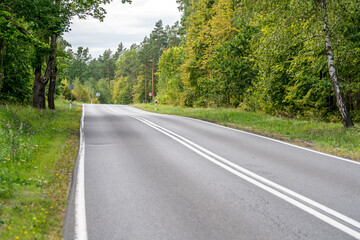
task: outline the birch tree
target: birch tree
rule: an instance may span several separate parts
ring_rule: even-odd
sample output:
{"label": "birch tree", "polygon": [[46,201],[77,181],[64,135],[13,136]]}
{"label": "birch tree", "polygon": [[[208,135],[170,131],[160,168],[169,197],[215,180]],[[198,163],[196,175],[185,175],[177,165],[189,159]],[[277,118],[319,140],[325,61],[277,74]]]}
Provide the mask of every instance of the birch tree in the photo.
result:
{"label": "birch tree", "polygon": [[[339,26],[354,25],[348,18],[344,18],[343,11],[349,11],[345,5],[348,1],[350,6],[360,9],[359,5],[350,4],[354,1],[345,0],[340,7],[340,1],[312,0],[295,0],[277,1],[271,0],[256,2],[246,0],[243,6],[254,11],[252,22],[253,26],[261,30],[254,42],[253,46],[257,54],[257,60],[260,67],[260,76],[264,88],[279,85],[268,92],[271,96],[278,92],[278,104],[283,104],[295,100],[303,104],[310,98],[316,101],[315,89],[319,82],[314,81],[318,79],[324,85],[323,89],[326,89],[323,80],[326,76],[325,71],[327,72],[333,89],[337,107],[345,127],[351,127],[353,124],[343,96],[339,74],[337,69],[344,64],[339,56],[352,50],[338,47],[342,44],[348,42],[348,38]],[[301,95],[302,99],[294,99],[295,94],[305,90]],[[267,100],[272,104],[277,103],[271,98]],[[285,111],[296,111],[289,108]],[[276,79],[270,84],[271,79]],[[289,104],[290,108],[295,106]],[[281,95],[286,96],[281,99]]]}
{"label": "birch tree", "polygon": [[330,28],[328,19],[327,4],[327,0],[320,0],[320,4],[321,8],[324,27],[323,28],[324,37],[326,49],[328,69],[331,80],[336,98],[336,103],[339,109],[342,119],[343,124],[345,127],[349,127],[353,126],[353,124],[349,111],[348,111],[343,98],[338,79],[338,74],[335,65],[333,47],[330,37]]}

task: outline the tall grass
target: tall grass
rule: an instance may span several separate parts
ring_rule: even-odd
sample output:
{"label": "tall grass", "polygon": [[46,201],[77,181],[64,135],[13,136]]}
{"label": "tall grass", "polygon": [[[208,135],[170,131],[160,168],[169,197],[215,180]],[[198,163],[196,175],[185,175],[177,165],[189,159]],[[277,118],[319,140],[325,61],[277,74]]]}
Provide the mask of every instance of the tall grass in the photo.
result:
{"label": "tall grass", "polygon": [[71,111],[66,102],[57,102],[57,110],[39,110],[28,107],[12,105],[0,106],[0,235],[0,239],[61,239],[61,229],[63,216],[66,206],[67,190],[77,152],[79,121],[81,114],[81,107]]}
{"label": "tall grass", "polygon": [[[358,125],[352,128],[345,129],[341,123],[332,123],[316,121],[284,118],[271,116],[259,113],[245,112],[233,109],[220,109],[188,108],[176,106],[164,105],[158,105],[157,112],[160,113],[178,115],[191,117],[219,123],[223,125],[255,133],[271,137],[328,153],[343,157],[350,158],[356,160],[360,160],[360,129]],[[154,105],[150,104],[135,104],[135,106],[148,111],[154,111]]]}

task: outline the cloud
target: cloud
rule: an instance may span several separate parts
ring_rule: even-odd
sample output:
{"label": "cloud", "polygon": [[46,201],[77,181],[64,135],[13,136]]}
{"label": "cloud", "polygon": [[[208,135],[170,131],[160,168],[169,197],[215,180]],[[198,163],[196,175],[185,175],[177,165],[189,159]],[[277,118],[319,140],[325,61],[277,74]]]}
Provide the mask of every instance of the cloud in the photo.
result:
{"label": "cloud", "polygon": [[89,47],[91,55],[95,58],[102,54],[106,50],[111,48],[114,52],[121,41],[126,47],[130,47],[134,43],[140,43],[144,38],[150,34],[158,20],[162,20],[164,25],[173,25],[176,21],[180,21],[181,15],[177,8],[176,0],[133,0],[132,4],[122,4],[120,0],[115,0],[110,4],[105,6],[107,13],[103,22],[90,18],[86,20],[73,19],[70,32],[64,35],[65,40],[71,43],[74,51],[78,46]]}

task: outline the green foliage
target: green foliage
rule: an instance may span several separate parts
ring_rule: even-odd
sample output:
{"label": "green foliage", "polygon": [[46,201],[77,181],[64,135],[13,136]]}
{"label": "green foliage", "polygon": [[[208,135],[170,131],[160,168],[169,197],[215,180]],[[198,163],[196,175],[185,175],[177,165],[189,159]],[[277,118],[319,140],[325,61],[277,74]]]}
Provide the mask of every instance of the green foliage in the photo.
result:
{"label": "green foliage", "polygon": [[74,83],[74,90],[72,91],[73,93],[74,98],[73,99],[78,101],[80,102],[84,102],[89,103],[91,99],[89,92],[85,87],[81,84],[79,79],[75,79]]}
{"label": "green foliage", "polygon": [[[313,1],[292,1],[278,2],[269,0],[255,5],[249,2],[242,6],[242,13],[253,11],[250,25],[260,30],[256,35],[252,44],[253,54],[259,70],[258,80],[250,91],[244,105],[273,114],[279,113],[290,116],[299,115],[318,118],[327,118],[336,115],[336,107],[330,79],[328,73],[326,56],[324,51],[323,28],[323,20],[317,7]],[[342,7],[333,2],[329,2],[330,25],[336,22],[332,31],[336,35],[335,39],[342,39],[342,44],[347,41],[342,31],[337,31],[337,26],[354,25],[340,14]],[[341,49],[336,47],[336,55],[338,58],[341,54],[348,55],[351,47]],[[345,62],[339,59],[338,64],[340,70]]]}
{"label": "green foliage", "polygon": [[186,54],[184,47],[173,47],[164,51],[164,52],[160,60],[159,67],[159,82],[157,86],[158,88],[158,95],[157,97],[159,101],[165,104],[167,103],[172,104],[176,104],[181,101],[184,90],[184,85],[181,78],[180,66],[184,63]]}
{"label": "green foliage", "polygon": [[67,103],[57,102],[61,110],[53,111],[42,111],[27,107],[12,105],[0,106],[0,156],[0,239],[61,239],[62,235],[60,227],[66,207],[67,195],[67,188],[69,183],[77,152],[77,135],[81,113],[80,108],[70,111]]}
{"label": "green foliage", "polygon": [[[10,12],[0,11],[0,102],[16,102],[25,103],[29,102],[31,95],[31,63],[33,50],[29,41],[34,39],[33,38],[24,36],[13,26],[7,18],[11,16]],[[28,51],[24,51],[24,47],[29,49]]]}
{"label": "green foliage", "polygon": [[255,30],[249,26],[240,26],[242,27],[234,37],[229,41],[217,47],[209,65],[213,70],[212,76],[214,83],[214,90],[213,92],[214,96],[219,96],[214,101],[219,106],[232,106],[237,107],[244,99],[243,97],[246,91],[252,84],[253,80],[257,75],[257,70],[251,58],[250,43]]}
{"label": "green foliage", "polygon": [[[100,56],[96,59],[92,59],[88,52],[88,48],[79,47],[76,54],[69,50],[67,51],[71,58],[67,65],[67,72],[64,77],[72,80],[79,78],[81,84],[88,92],[91,98],[94,98],[96,92],[100,92],[101,95],[98,100],[102,103],[115,103],[128,104],[134,101],[141,102],[148,101],[148,94],[152,89],[152,80],[154,80],[154,92],[157,93],[158,74],[156,73],[161,55],[165,51],[168,46],[176,47],[182,41],[177,33],[179,26],[178,22],[171,26],[163,26],[162,21],[155,22],[155,27],[149,37],[145,37],[143,42],[139,45],[133,44],[130,49],[125,49],[121,43],[115,53],[107,50]],[[66,94],[65,89],[62,93]]]}
{"label": "green foliage", "polygon": [[71,57],[70,61],[67,67],[67,72],[66,76],[67,78],[75,80],[75,78],[78,78],[82,84],[86,80],[89,74],[87,70],[89,62],[91,58],[91,55],[89,55],[89,49],[87,48],[79,47],[76,53],[74,53],[70,50],[68,50],[68,53]]}
{"label": "green foliage", "polygon": [[0,82],[0,102],[12,102],[27,103],[31,100],[32,86],[32,77],[31,79],[32,72],[31,65],[28,63],[31,62],[32,57],[31,55],[32,51],[24,51],[23,46],[28,46],[31,50],[31,47],[20,40],[15,39],[11,41],[4,41],[6,45],[6,49],[3,50],[3,54],[2,58],[3,62],[1,77]]}
{"label": "green foliage", "polygon": [[140,60],[138,55],[139,55],[138,51],[135,49],[131,49],[126,51],[119,57],[119,58],[116,63],[116,73],[115,71],[116,78],[123,77],[127,77],[131,80],[130,81],[134,82],[137,77],[139,73],[140,67]]}
{"label": "green foliage", "polygon": [[129,80],[129,77],[120,77],[119,79],[115,81],[113,88],[112,98],[112,102],[115,104],[128,104],[132,103],[132,93],[131,84]]}
{"label": "green foliage", "polygon": [[100,93],[100,97],[98,97],[98,101],[103,104],[108,104],[112,103],[112,96],[109,87],[109,82],[105,79],[101,79],[97,82],[96,86],[97,92],[98,92]]}
{"label": "green foliage", "polygon": [[209,23],[208,22],[213,13],[208,7],[208,0],[200,0],[193,3],[193,10],[189,18],[189,25],[187,29],[186,45],[187,57],[185,64],[182,65],[182,79],[186,88],[186,99],[185,104],[188,106],[193,106],[197,102],[202,105],[202,100],[205,96],[203,95],[208,93],[208,86],[203,84],[207,82],[206,79],[209,78],[209,70],[208,72],[206,62],[209,55],[207,51],[210,47],[211,43],[211,39],[209,35],[210,28],[208,27]]}
{"label": "green foliage", "polygon": [[[294,118],[301,117],[331,121],[338,121],[340,117],[336,104],[336,100],[328,69],[327,53],[325,47],[323,30],[324,26],[324,13],[319,1],[307,0],[288,0],[284,1],[270,0],[259,1],[245,0],[241,1],[225,0],[178,0],[179,10],[184,12],[180,27],[178,23],[173,26],[163,26],[162,21],[156,22],[153,31],[138,45],[134,43],[129,50],[121,51],[114,67],[111,55],[107,52],[100,58],[87,63],[87,72],[97,81],[101,78],[107,79],[111,95],[109,102],[127,104],[131,102],[148,102],[154,100],[148,96],[149,91],[154,91],[155,97],[163,103],[169,103],[177,105],[211,107],[231,107]],[[358,66],[360,59],[360,19],[359,14],[360,4],[351,0],[327,1],[327,13],[336,66],[342,91],[352,115],[358,120],[360,113],[360,72]],[[84,80],[86,88],[94,92],[94,84]]]}
{"label": "green foliage", "polygon": [[97,91],[98,93],[97,84],[97,80],[96,82],[95,78],[90,77],[87,81],[85,81],[84,85],[83,85],[85,89],[87,89],[92,100],[93,99],[97,96],[96,95]]}
{"label": "green foliage", "polygon": [[70,83],[68,80],[65,79],[61,81],[60,88],[60,92],[63,98],[63,99],[67,100],[71,100],[71,96]]}
{"label": "green foliage", "polygon": [[[57,51],[55,43],[65,31],[69,31],[70,20],[75,16],[83,19],[87,16],[91,16],[102,21],[106,12],[102,5],[112,2],[109,0],[75,1],[57,0],[13,0],[9,1],[0,1],[0,101],[14,101],[26,103],[29,99],[30,90],[29,85],[33,85],[35,92],[33,99],[34,107],[45,108],[45,88],[50,78],[56,82],[58,69],[61,74],[63,65],[59,63],[58,54],[62,55],[61,51]],[[90,58],[86,49],[79,49],[68,69],[71,80],[78,77],[82,83],[89,77],[89,73],[84,70]],[[103,62],[107,67],[106,77],[110,77],[110,72],[114,77],[115,62],[118,57],[115,53],[115,59],[106,59],[109,54],[104,57]],[[48,94],[50,100],[49,105],[53,98],[53,93],[56,92],[56,87],[51,87]],[[129,0],[122,0],[123,3],[132,1]],[[35,79],[34,84],[31,83]]]}

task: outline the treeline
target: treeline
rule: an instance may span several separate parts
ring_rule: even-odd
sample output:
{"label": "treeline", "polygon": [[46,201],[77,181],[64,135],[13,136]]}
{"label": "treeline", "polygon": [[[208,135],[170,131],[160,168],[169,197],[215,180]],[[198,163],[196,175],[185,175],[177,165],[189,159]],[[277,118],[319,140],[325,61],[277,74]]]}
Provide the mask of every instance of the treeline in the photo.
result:
{"label": "treeline", "polygon": [[[57,82],[58,88],[50,87],[49,94],[57,91],[67,98],[70,92],[68,87],[71,82],[75,85],[74,95],[81,101],[88,101],[96,98],[95,93],[100,92],[100,96],[97,100],[103,103],[126,104],[140,102],[148,102],[156,99],[161,103],[166,103],[194,107],[233,107],[251,111],[261,111],[268,114],[335,121],[341,120],[346,127],[353,125],[353,121],[360,121],[360,2],[356,0],[331,1],[327,0],[264,0],[260,1],[246,0],[178,0],[179,10],[183,12],[181,23],[164,27],[161,21],[157,22],[152,32],[139,44],[135,44],[126,50],[121,44],[116,52],[107,51],[97,59],[91,59],[87,48],[79,48],[76,52],[58,50],[65,49],[66,44],[56,39],[57,51],[53,51],[55,44],[51,37],[62,36],[54,33],[66,31],[67,21],[62,22],[62,28],[47,27],[45,32],[40,30],[45,26],[59,26],[52,24],[37,23],[38,19],[47,19],[50,23],[55,19],[45,16],[58,16],[55,10],[28,7],[24,8],[12,3],[21,3],[34,2],[29,0],[0,1],[1,10],[5,6],[11,10],[1,11],[0,72],[0,101],[15,99],[25,101],[36,90],[35,85],[46,86],[47,82]],[[105,3],[110,1],[78,1],[84,6],[77,9],[76,2],[43,0],[35,3],[60,3],[70,12],[65,16],[84,15],[92,13],[99,13],[99,3]],[[56,81],[50,81],[52,73],[57,76]],[[24,28],[33,34],[23,34]],[[66,8],[67,4],[75,4],[72,8]],[[33,36],[44,36],[45,41]],[[149,98],[149,92],[153,93],[155,97]],[[97,18],[103,17],[101,10]],[[92,8],[87,5],[95,4]]]}
{"label": "treeline", "polygon": [[[74,1],[62,0],[0,0],[0,103],[16,102],[20,102],[24,104],[31,102],[34,107],[44,109],[47,95],[48,105],[49,109],[55,109],[54,101],[58,77],[64,70],[64,61],[67,57],[64,52],[65,48],[68,44],[61,37],[65,32],[69,31],[70,22],[73,17],[85,18],[89,16],[102,20],[106,13],[102,5],[110,3],[111,0]],[[127,2],[131,2],[131,0],[122,0],[123,3]]]}
{"label": "treeline", "polygon": [[[237,1],[231,0],[179,0],[184,11],[183,23],[186,29],[186,42],[182,49],[186,57],[179,66],[180,78],[184,87],[183,93],[177,99],[190,106],[196,105],[205,106],[211,105],[240,107],[249,111],[258,110],[272,114],[328,119],[341,118],[345,126],[353,126],[349,111],[359,121],[360,101],[360,69],[358,65],[360,58],[360,2],[352,0],[337,1],[317,0],[264,0],[260,1],[246,0]],[[166,72],[166,68],[160,70],[160,77]]]}
{"label": "treeline", "polygon": [[[159,21],[151,34],[139,45],[134,45],[128,50],[124,51],[116,62],[114,74],[109,76],[110,84],[108,102],[123,104],[150,101],[148,93],[153,91],[157,100],[161,103],[206,107],[212,106],[221,107],[234,107],[252,111],[261,111],[269,114],[330,120],[342,119],[344,126],[353,126],[352,120],[360,121],[360,2],[353,0],[334,1],[318,0],[286,0],[282,1],[270,0],[257,1],[249,0],[178,0],[179,8],[183,13],[180,26],[162,28]],[[97,78],[94,74],[87,79]],[[91,68],[91,61],[87,66]]]}
{"label": "treeline", "polygon": [[[117,51],[113,53],[111,50],[107,50],[97,58],[92,59],[88,48],[79,47],[75,53],[71,49],[66,52],[71,58],[67,65],[66,70],[61,86],[62,95],[67,99],[71,98],[69,87],[70,82],[74,84],[74,98],[80,101],[90,102],[91,100],[103,103],[128,104],[135,102],[149,102],[153,100],[149,95],[150,92],[157,93],[159,88],[159,61],[167,49],[172,49],[181,44],[181,37],[179,34],[180,25],[178,21],[172,26],[164,26],[161,20],[159,20],[149,36],[146,36],[140,44],[133,44],[129,49],[125,49],[122,43],[119,44]],[[100,96],[96,97],[96,92],[100,92]]]}

